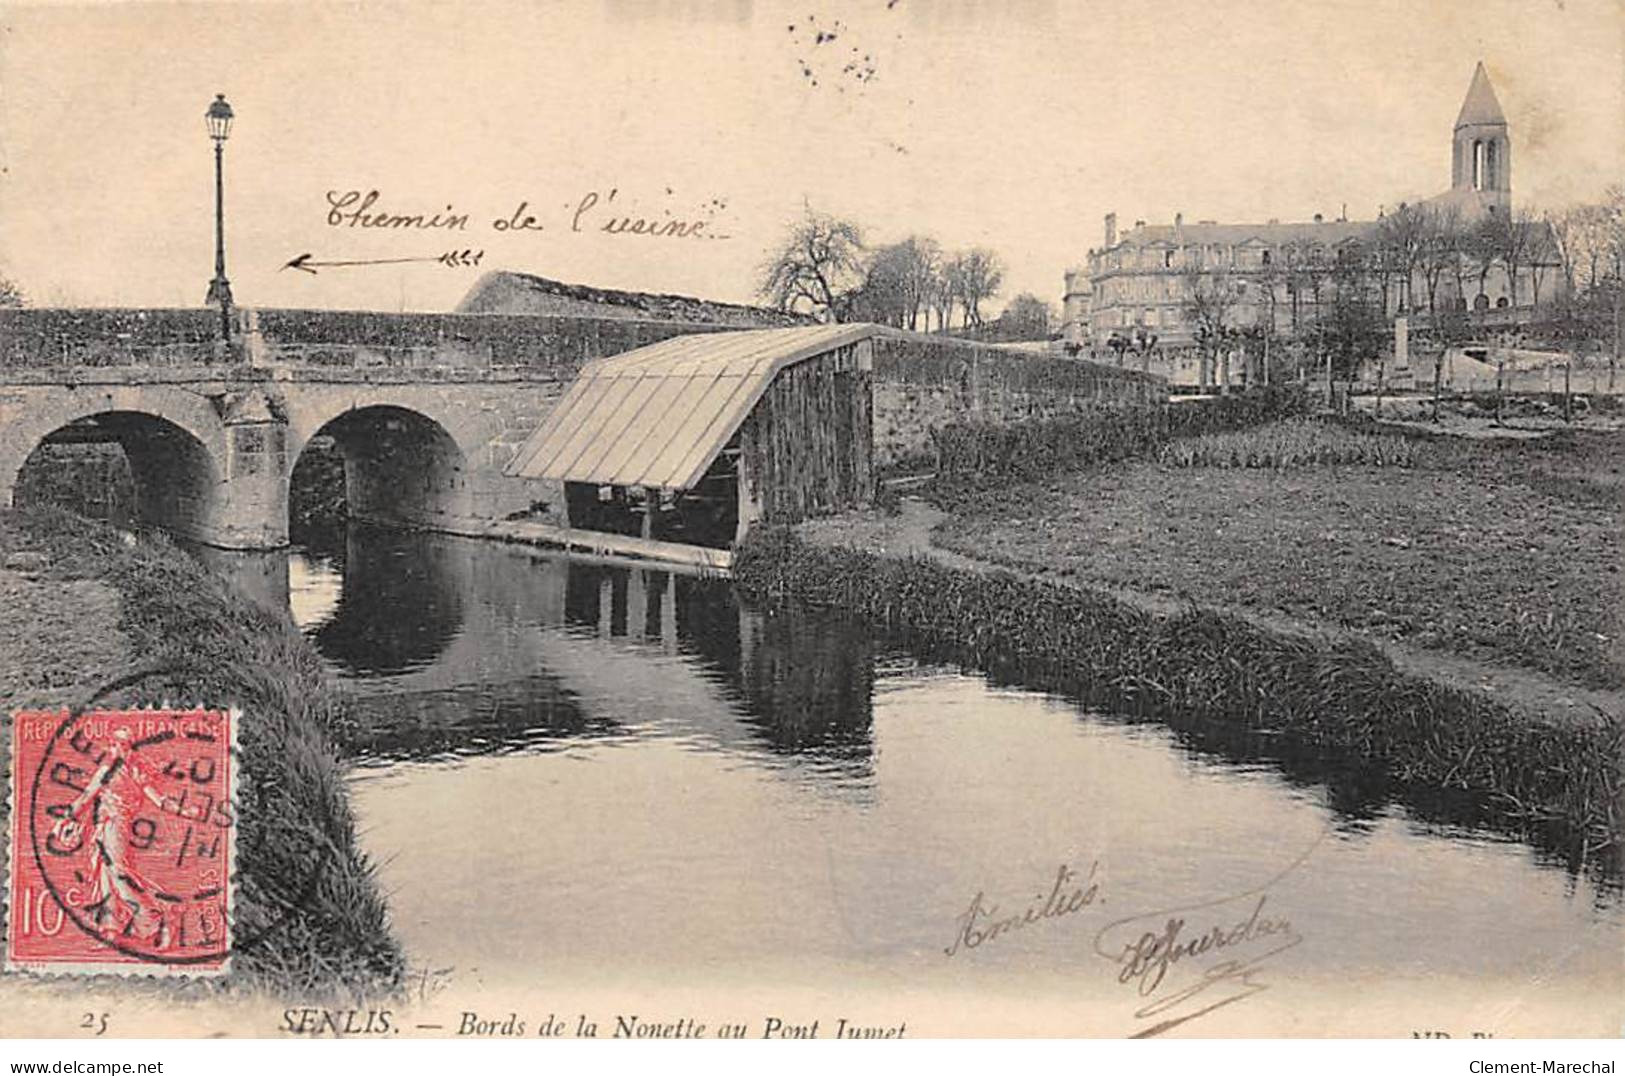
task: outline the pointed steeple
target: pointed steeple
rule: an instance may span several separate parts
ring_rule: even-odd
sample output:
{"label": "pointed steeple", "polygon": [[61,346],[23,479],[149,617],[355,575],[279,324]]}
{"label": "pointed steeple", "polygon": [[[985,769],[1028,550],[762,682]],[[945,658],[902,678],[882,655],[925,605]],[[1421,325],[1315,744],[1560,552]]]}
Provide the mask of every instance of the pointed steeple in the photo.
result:
{"label": "pointed steeple", "polygon": [[1481,60],[1475,69],[1470,86],[1455,124],[1456,129],[1471,125],[1506,125],[1506,120]]}

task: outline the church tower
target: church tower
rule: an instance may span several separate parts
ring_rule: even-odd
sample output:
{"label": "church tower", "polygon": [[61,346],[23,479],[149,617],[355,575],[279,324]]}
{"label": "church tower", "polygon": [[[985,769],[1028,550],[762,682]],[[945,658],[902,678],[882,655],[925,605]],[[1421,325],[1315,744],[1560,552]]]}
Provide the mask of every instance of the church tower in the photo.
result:
{"label": "church tower", "polygon": [[1511,158],[1508,125],[1483,64],[1480,60],[1476,67],[1453,132],[1452,192],[1464,202],[1498,213],[1509,212],[1511,199]]}

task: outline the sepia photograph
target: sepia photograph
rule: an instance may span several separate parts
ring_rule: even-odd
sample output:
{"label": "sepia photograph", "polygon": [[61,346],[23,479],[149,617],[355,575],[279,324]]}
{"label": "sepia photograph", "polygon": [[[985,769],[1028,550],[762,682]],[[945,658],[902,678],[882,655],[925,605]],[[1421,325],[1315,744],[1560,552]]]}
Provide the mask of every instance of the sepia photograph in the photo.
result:
{"label": "sepia photograph", "polygon": [[1601,1040],[1561,1072],[1612,1072],[1625,1008],[1625,4],[1618,0],[487,0],[23,1],[0,6],[0,908],[0,1056],[6,1040],[586,1040]]}

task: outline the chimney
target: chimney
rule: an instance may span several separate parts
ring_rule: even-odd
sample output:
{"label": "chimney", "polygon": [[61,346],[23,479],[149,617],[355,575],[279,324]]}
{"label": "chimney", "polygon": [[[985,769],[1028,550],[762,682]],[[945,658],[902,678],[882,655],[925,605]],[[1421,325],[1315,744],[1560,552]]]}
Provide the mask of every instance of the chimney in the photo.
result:
{"label": "chimney", "polygon": [[1104,220],[1104,246],[1108,249],[1116,245],[1117,218],[1115,212],[1106,213]]}

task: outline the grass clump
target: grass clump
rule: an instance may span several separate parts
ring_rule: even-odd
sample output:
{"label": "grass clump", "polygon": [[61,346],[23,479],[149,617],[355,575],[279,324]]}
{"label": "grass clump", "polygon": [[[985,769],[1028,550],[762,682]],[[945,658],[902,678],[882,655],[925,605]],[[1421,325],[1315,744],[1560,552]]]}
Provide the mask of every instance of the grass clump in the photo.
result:
{"label": "grass clump", "polygon": [[1363,431],[1306,418],[1295,418],[1241,431],[1204,434],[1163,443],[1158,453],[1159,462],[1173,467],[1196,467],[1282,469],[1335,465],[1362,465],[1380,467],[1414,467],[1423,448],[1413,439]]}
{"label": "grass clump", "polygon": [[359,846],[334,745],[347,726],[342,698],[327,680],[319,659],[290,623],[249,600],[161,536],[145,536],[132,543],[111,527],[50,508],[0,514],[0,550],[44,553],[46,583],[90,579],[110,585],[121,598],[117,629],[126,638],[131,664],[127,669],[87,670],[83,682],[119,685],[94,703],[106,707],[194,703],[241,709],[236,919],[230,985],[265,988],[302,997],[377,995],[397,988],[405,967],[371,865]]}

